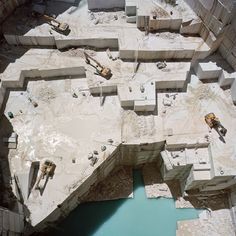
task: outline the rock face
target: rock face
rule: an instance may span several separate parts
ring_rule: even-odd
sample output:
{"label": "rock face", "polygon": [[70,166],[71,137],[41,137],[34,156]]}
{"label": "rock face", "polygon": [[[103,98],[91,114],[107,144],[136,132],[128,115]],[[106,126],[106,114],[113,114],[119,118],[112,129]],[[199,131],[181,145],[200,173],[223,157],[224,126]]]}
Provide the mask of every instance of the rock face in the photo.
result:
{"label": "rock face", "polygon": [[236,41],[236,22],[235,18],[236,10],[236,4],[234,0],[229,1],[219,0],[215,1],[211,0],[207,1],[201,0],[185,0],[191,7],[194,11],[198,13],[200,17],[203,22],[210,30],[215,38],[220,37],[221,34],[223,34],[220,45],[218,44],[221,54],[228,62],[236,70],[236,55],[235,51],[236,49],[235,45]]}
{"label": "rock face", "polygon": [[130,166],[124,166],[122,167],[116,167],[109,176],[95,186],[91,186],[89,193],[84,199],[85,202],[93,201],[97,201],[112,200],[117,199],[128,198],[133,197],[133,178],[132,167]]}
{"label": "rock face", "polygon": [[[2,0],[0,3],[0,24],[19,6],[27,2],[29,0],[16,0],[18,1],[12,0]],[[1,30],[1,26],[0,28]]]}

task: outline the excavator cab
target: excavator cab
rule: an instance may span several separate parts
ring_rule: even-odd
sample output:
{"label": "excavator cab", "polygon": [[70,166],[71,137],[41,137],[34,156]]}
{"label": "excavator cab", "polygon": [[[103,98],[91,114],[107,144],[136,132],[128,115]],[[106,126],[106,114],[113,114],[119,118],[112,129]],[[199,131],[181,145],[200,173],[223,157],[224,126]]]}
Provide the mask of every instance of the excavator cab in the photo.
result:
{"label": "excavator cab", "polygon": [[227,129],[223,127],[223,126],[219,120],[215,115],[214,113],[210,113],[205,116],[205,120],[208,125],[211,129],[214,128],[221,137],[225,136],[227,132]]}

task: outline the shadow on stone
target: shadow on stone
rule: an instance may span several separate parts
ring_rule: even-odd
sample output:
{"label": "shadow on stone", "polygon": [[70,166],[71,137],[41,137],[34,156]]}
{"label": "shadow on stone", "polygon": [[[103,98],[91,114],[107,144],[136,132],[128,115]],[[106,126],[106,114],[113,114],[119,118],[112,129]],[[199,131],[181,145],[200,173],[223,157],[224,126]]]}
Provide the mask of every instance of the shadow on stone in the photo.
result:
{"label": "shadow on stone", "polygon": [[[128,199],[121,199],[117,200],[113,200],[96,202],[88,202],[80,204],[74,211],[69,214],[69,216],[60,223],[56,225],[51,226],[53,230],[43,233],[45,234],[39,233],[34,235],[42,235],[46,236],[59,235],[77,235],[90,236],[98,230],[100,226],[104,224],[110,217],[112,217],[121,206],[121,205],[125,203]],[[143,186],[143,182],[142,177],[139,171],[133,171],[133,175],[135,180],[131,192],[126,194],[131,194],[133,189],[133,191],[141,186]],[[130,171],[124,167],[126,170],[122,168],[117,170],[115,175],[122,175],[118,172],[126,171]],[[97,192],[90,192],[89,196],[91,201],[91,196]],[[103,184],[99,183],[98,186],[103,186]],[[128,167],[132,171],[132,167]],[[94,186],[93,191],[96,189]],[[110,177],[108,176],[106,179]]]}

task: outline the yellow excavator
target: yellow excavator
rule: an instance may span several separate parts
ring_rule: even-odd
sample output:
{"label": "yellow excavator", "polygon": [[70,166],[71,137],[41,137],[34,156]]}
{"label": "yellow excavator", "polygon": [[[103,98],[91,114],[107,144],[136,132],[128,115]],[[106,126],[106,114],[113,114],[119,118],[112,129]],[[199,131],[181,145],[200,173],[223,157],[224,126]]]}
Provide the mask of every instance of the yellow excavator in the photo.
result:
{"label": "yellow excavator", "polygon": [[205,115],[205,120],[208,125],[211,129],[214,128],[221,137],[225,136],[227,132],[227,129],[223,127],[223,126],[219,120],[215,115],[214,113],[207,113],[209,114]]}
{"label": "yellow excavator", "polygon": [[46,20],[47,23],[52,26],[52,29],[59,33],[66,35],[68,35],[70,33],[70,29],[68,24],[63,22],[60,22],[53,17],[48,15],[44,14],[44,11],[39,11],[36,7],[31,13],[32,16],[36,18],[41,18],[45,20]]}
{"label": "yellow excavator", "polygon": [[57,31],[58,32],[63,34],[67,34],[70,31],[69,26],[67,23],[61,22],[60,22],[54,18],[50,16],[44,14],[42,17],[48,22],[48,24],[52,26],[53,30]]}
{"label": "yellow excavator", "polygon": [[40,189],[39,184],[42,179],[46,176],[46,183],[49,177],[53,178],[51,177],[53,177],[56,166],[52,161],[48,160],[46,160],[43,164],[41,168],[41,173],[36,184],[35,189]]}
{"label": "yellow excavator", "polygon": [[[112,75],[111,71],[112,70],[108,68],[104,66],[103,66],[96,60],[85,52],[84,53],[86,63],[92,66],[96,69],[98,75],[99,75],[105,78],[106,79],[110,79]],[[96,65],[91,64],[90,60],[91,60],[96,63],[94,64]]]}

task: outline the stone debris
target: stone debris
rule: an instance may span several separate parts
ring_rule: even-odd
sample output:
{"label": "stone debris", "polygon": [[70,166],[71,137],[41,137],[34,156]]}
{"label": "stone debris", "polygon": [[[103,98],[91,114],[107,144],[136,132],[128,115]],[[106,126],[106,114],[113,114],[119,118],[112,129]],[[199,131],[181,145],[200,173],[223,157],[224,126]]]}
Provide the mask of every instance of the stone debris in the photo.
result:
{"label": "stone debris", "polygon": [[89,153],[88,155],[88,159],[91,160],[93,157],[93,153]]}
{"label": "stone debris", "polygon": [[89,20],[93,22],[93,24],[97,25],[98,24],[108,24],[113,21],[117,21],[119,17],[122,17],[122,12],[115,13],[99,12],[90,12],[89,15]]}
{"label": "stone debris", "polygon": [[98,155],[98,151],[96,150],[94,150],[93,153],[94,155]]}
{"label": "stone debris", "polygon": [[159,37],[163,39],[169,39],[173,40],[177,38],[178,37],[180,36],[176,33],[166,32],[162,32],[160,33],[156,33],[156,37]]}
{"label": "stone debris", "polygon": [[154,19],[159,18],[166,18],[170,17],[170,14],[165,10],[161,7],[158,6],[154,8],[151,12],[151,15],[152,13]]}
{"label": "stone debris", "polygon": [[163,105],[166,106],[171,106],[173,104],[171,100],[166,98],[164,98],[163,101]]}
{"label": "stone debris", "polygon": [[72,96],[74,98],[78,98],[78,95],[75,93],[73,93]]}
{"label": "stone debris", "polygon": [[56,98],[56,94],[54,90],[52,88],[48,87],[42,87],[38,92],[38,99],[40,99],[42,101],[47,102],[51,102],[49,101]]}
{"label": "stone debris", "polygon": [[125,166],[120,168],[118,167],[106,178],[96,185],[91,187],[92,188],[88,195],[87,195],[81,200],[86,202],[97,201],[112,200],[126,198],[132,198],[133,196],[133,183],[132,172],[132,168],[128,166]]}
{"label": "stone debris", "polygon": [[163,62],[157,62],[157,64],[156,64],[158,69],[162,69],[166,67],[167,65],[165,61]]}
{"label": "stone debris", "polygon": [[98,159],[97,157],[93,156],[91,160],[91,163],[90,164],[92,167],[97,163]]}

